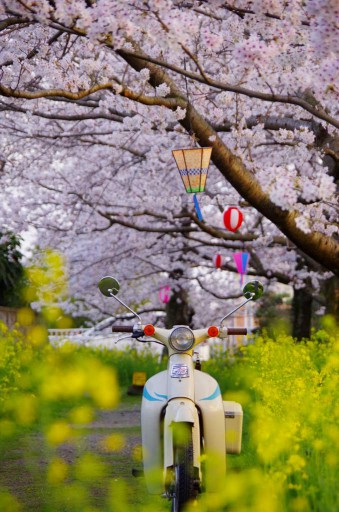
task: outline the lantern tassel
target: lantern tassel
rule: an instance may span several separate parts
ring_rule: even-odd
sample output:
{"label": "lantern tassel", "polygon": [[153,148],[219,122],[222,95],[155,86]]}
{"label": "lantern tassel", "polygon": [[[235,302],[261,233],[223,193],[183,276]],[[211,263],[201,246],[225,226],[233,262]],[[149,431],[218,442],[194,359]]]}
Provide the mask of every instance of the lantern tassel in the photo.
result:
{"label": "lantern tassel", "polygon": [[198,219],[201,222],[203,222],[203,219],[199,204],[198,199],[196,194],[194,194],[193,199],[194,200],[194,204]]}

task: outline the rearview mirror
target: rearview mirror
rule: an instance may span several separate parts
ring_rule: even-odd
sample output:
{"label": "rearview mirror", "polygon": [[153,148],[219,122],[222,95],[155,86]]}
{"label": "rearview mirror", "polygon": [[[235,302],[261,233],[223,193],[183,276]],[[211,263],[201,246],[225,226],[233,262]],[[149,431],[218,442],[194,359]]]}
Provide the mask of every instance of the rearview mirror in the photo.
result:
{"label": "rearview mirror", "polygon": [[263,294],[264,288],[261,282],[257,280],[254,280],[249,282],[244,286],[243,290],[243,294],[246,299],[250,299],[254,301],[255,301],[260,298]]}
{"label": "rearview mirror", "polygon": [[120,288],[120,285],[118,281],[114,278],[109,276],[104,276],[99,282],[98,286],[101,293],[106,296],[109,297],[117,294]]}

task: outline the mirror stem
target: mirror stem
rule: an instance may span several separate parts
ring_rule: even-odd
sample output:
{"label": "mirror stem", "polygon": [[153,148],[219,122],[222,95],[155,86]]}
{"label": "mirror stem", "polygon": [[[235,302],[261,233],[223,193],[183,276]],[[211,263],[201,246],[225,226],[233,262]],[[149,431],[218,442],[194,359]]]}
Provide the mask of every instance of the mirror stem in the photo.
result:
{"label": "mirror stem", "polygon": [[128,310],[135,316],[139,319],[139,323],[142,324],[142,321],[140,316],[128,306],[121,300],[115,295],[114,294],[112,289],[108,290],[108,291],[111,297],[112,297],[115,299]]}
{"label": "mirror stem", "polygon": [[225,316],[222,319],[220,323],[221,327],[225,319],[232,315],[235,312],[242,307],[247,303],[252,300],[252,297],[251,297],[246,300],[246,301],[242,303],[229,313]]}

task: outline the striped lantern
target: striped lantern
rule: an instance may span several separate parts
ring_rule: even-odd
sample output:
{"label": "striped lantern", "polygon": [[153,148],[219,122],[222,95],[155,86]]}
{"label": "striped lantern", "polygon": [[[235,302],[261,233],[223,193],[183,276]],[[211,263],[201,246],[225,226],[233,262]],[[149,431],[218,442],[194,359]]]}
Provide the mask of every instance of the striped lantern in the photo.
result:
{"label": "striped lantern", "polygon": [[223,256],[222,255],[218,253],[213,257],[213,261],[214,265],[217,269],[219,269],[223,266],[224,260]]}
{"label": "striped lantern", "polygon": [[160,301],[164,304],[166,304],[169,302],[171,294],[171,287],[168,285],[164,285],[166,286],[162,286],[159,290],[158,296]]}
{"label": "striped lantern", "polygon": [[246,252],[238,252],[233,254],[233,257],[238,271],[240,275],[240,284],[243,285],[244,277],[244,276],[247,272],[248,264],[250,256],[250,254]]}
{"label": "striped lantern", "polygon": [[205,188],[212,149],[211,147],[205,147],[201,148],[192,148],[171,150],[176,162],[179,172],[187,193],[196,193],[203,192]]}
{"label": "striped lantern", "polygon": [[223,221],[225,226],[229,231],[236,232],[240,227],[243,221],[243,214],[237,207],[233,206],[231,207],[226,208],[223,214]]}

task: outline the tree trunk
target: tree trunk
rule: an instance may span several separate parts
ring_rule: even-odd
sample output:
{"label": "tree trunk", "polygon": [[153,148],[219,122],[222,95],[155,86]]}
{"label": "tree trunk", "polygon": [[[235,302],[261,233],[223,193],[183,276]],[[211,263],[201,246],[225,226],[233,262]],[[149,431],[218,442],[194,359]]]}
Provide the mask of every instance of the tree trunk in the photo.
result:
{"label": "tree trunk", "polygon": [[298,289],[294,288],[294,294],[292,304],[293,325],[293,329],[292,333],[293,337],[300,341],[304,338],[310,338],[311,331],[312,309],[312,295],[307,288],[302,288]]}
{"label": "tree trunk", "polygon": [[165,328],[171,328],[175,325],[185,325],[189,326],[191,324],[194,312],[192,307],[188,304],[188,295],[186,291],[181,288],[176,289],[178,290],[173,290],[171,297],[169,301],[166,305],[166,311]]}
{"label": "tree trunk", "polygon": [[339,326],[339,278],[335,276],[334,277],[326,281],[323,286],[323,291],[324,299],[326,310],[326,314],[332,315],[336,321]]}

